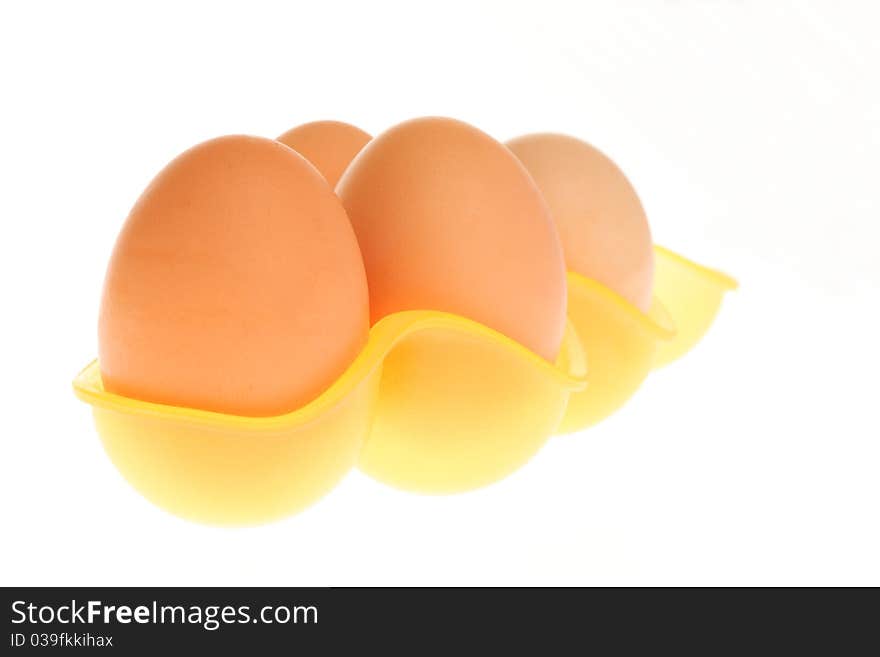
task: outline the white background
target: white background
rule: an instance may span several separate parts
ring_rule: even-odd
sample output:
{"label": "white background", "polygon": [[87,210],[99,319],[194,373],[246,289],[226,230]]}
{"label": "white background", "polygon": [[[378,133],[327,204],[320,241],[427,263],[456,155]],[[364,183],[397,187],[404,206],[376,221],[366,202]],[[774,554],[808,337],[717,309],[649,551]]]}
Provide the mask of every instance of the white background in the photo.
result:
{"label": "white background", "polygon": [[[0,8],[0,209],[3,318],[0,584],[238,584],[269,585],[422,584],[880,584],[880,428],[877,421],[880,180],[880,13],[873,2],[491,2],[389,3],[172,3],[10,2]],[[502,140],[530,131],[551,130],[576,134],[608,152],[627,172],[642,196],[658,242],[739,277],[742,288],[729,297],[709,337],[684,360],[653,376],[626,408],[595,430],[551,442],[527,467],[501,483],[468,495],[431,498],[400,493],[353,472],[329,497],[299,516],[257,529],[215,529],[184,522],[150,505],[125,483],[103,454],[88,411],[71,393],[70,380],[96,353],[96,318],[104,268],[118,229],[141,189],[169,159],[196,142],[225,133],[276,135],[304,121],[335,117],[375,133],[400,120],[426,114],[450,115],[473,123]]]}

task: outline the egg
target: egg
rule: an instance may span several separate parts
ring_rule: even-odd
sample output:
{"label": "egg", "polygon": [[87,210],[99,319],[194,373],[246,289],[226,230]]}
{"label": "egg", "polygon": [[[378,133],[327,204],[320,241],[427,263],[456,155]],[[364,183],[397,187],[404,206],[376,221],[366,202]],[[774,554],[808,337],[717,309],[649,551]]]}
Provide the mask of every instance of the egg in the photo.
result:
{"label": "egg", "polygon": [[294,149],[315,166],[331,187],[335,187],[340,177],[354,157],[372,139],[371,135],[352,125],[343,122],[327,120],[307,123],[294,128],[279,136],[277,140]]}
{"label": "egg", "polygon": [[176,158],[155,177],[134,205],[116,242],[106,274],[99,320],[99,365],[106,391],[144,401],[247,416],[271,416],[294,410],[318,396],[351,364],[365,343],[369,328],[366,278],[355,235],[338,198],[315,169],[298,153],[274,140],[245,136],[226,136],[197,145]]}
{"label": "egg", "polygon": [[419,309],[444,311],[475,320],[515,340],[550,361],[558,354],[566,319],[566,279],[562,249],[546,203],[525,169],[507,148],[483,132],[463,122],[444,118],[419,118],[394,126],[368,143],[349,166],[335,189],[348,213],[360,245],[367,273],[372,323],[394,312]]}
{"label": "egg", "polygon": [[653,248],[651,234],[644,209],[632,185],[618,166],[598,149],[573,137],[559,134],[531,134],[511,140],[507,145],[529,171],[546,199],[559,232],[569,269],[604,285],[622,296],[644,312],[651,306],[653,277]]}

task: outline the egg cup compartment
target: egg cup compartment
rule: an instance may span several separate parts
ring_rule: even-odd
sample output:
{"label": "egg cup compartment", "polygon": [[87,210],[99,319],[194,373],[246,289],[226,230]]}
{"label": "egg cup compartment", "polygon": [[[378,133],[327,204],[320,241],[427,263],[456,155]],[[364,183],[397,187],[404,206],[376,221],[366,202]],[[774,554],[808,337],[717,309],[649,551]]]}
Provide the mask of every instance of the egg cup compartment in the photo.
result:
{"label": "egg cup compartment", "polygon": [[724,273],[695,263],[663,247],[655,246],[654,295],[660,300],[676,328],[673,338],[658,344],[654,367],[659,368],[681,357],[693,348],[707,332],[717,315],[725,293],[737,289],[738,282]]}
{"label": "egg cup compartment", "polygon": [[582,343],[589,367],[589,386],[582,391],[573,393],[558,432],[572,433],[594,425],[611,415],[629,400],[651,371],[681,356],[692,348],[707,331],[717,313],[724,293],[737,287],[736,282],[728,276],[696,264],[661,247],[655,247],[655,286],[653,303],[648,313],[644,313],[624,298],[597,282],[573,272],[568,273],[568,307],[569,319]]}
{"label": "egg cup compartment", "polygon": [[585,365],[581,345],[569,326],[555,366],[515,341],[476,322],[454,315],[428,311],[411,311],[387,316],[373,328],[374,332],[390,331],[395,340],[385,357],[372,430],[360,456],[360,469],[375,479],[407,491],[435,494],[462,492],[490,484],[505,477],[526,463],[555,431],[573,391],[584,389]]}
{"label": "egg cup compartment", "polygon": [[570,433],[592,426],[616,411],[632,396],[652,369],[658,343],[674,336],[674,330],[660,305],[656,301],[647,315],[621,296],[599,283],[573,272],[568,273],[568,316],[582,344],[589,368],[589,385],[583,390],[572,394],[567,409],[558,429],[558,433]]}
{"label": "egg cup compartment", "polygon": [[174,514],[198,522],[216,525],[252,525],[270,521],[301,511],[331,490],[354,466],[368,430],[379,379],[379,368],[367,349],[343,375],[318,398],[297,411],[276,417],[252,418],[145,402],[105,392],[96,360],[73,381],[77,396],[91,405],[97,430],[108,456],[129,483],[148,500]]}

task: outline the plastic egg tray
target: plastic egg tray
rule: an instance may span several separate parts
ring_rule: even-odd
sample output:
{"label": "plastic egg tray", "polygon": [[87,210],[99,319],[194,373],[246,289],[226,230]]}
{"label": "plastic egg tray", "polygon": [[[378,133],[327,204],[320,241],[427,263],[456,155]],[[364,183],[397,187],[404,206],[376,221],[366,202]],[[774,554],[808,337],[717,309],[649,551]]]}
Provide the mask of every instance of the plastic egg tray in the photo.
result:
{"label": "plastic egg tray", "polygon": [[600,422],[626,403],[652,369],[671,362],[691,349],[711,326],[725,292],[737,287],[731,278],[656,247],[655,301],[648,315],[597,282],[569,272],[568,325],[557,362],[551,364],[512,339],[469,319],[434,311],[412,311],[393,314],[373,325],[366,346],[344,374],[316,399],[296,411],[276,417],[254,418],[155,404],[105,392],[97,361],[86,367],[73,382],[76,395],[93,407],[94,419],[106,452],[124,477],[151,502],[179,516],[207,524],[246,525],[271,521],[301,511],[331,490],[356,465],[373,478],[406,491],[453,494],[496,482],[524,465],[553,434],[575,432]]}

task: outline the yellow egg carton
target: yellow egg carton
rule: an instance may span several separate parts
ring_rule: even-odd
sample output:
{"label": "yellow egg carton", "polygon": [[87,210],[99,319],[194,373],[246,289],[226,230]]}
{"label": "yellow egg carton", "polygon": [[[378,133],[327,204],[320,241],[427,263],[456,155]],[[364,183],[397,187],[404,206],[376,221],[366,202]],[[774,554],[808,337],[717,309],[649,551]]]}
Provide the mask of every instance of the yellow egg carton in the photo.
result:
{"label": "yellow egg carton", "polygon": [[467,318],[434,311],[407,311],[385,317],[372,327],[366,346],[344,374],[319,397],[296,411],[276,417],[252,418],[145,402],[105,392],[97,362],[90,363],[73,381],[76,395],[92,406],[96,427],[109,457],[134,488],[158,506],[184,518],[216,525],[251,525],[270,521],[301,511],[328,492],[356,465],[373,478],[402,489],[425,493],[452,493],[474,489],[498,481],[524,465],[554,433],[581,430],[610,415],[627,401],[652,368],[671,362],[692,348],[710,326],[725,292],[737,286],[733,280],[658,247],[656,251],[655,304],[646,315],[607,288],[576,274],[569,273],[569,320],[558,359],[552,364],[506,336]]}
{"label": "yellow egg carton", "polygon": [[573,272],[568,273],[568,316],[581,341],[589,363],[589,387],[573,394],[557,432],[570,433],[590,427],[611,415],[629,400],[650,372],[681,357],[697,344],[712,324],[726,292],[737,289],[737,282],[725,274],[697,264],[663,247],[655,246],[654,294],[650,312],[644,313],[631,303],[605,286]]}

